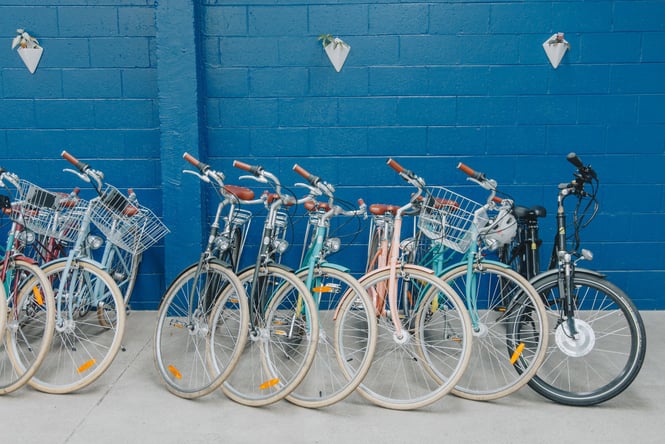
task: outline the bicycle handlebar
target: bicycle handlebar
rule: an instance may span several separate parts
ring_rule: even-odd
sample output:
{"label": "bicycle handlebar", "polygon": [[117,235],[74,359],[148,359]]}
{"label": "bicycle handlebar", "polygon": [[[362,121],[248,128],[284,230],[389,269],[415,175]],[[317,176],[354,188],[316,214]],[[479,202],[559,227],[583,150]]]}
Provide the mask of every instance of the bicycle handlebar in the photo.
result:
{"label": "bicycle handlebar", "polygon": [[101,194],[102,183],[104,176],[103,172],[94,169],[88,164],[79,160],[74,156],[65,150],[62,150],[61,156],[77,168],[79,172],[67,169],[65,171],[73,173],[77,175],[83,180],[87,182],[94,180],[94,186],[97,192]]}
{"label": "bicycle handlebar", "polygon": [[183,154],[183,158],[188,162],[194,166],[201,171],[201,173],[205,174],[210,170],[210,166],[209,165],[205,163],[200,161],[190,154],[186,152]]}
{"label": "bicycle handlebar", "polygon": [[461,162],[459,162],[457,166],[458,169],[477,181],[482,181],[480,182],[487,180],[487,179],[484,173],[475,171],[475,170],[465,164]]}
{"label": "bicycle handlebar", "polygon": [[234,160],[233,165],[234,167],[239,169],[250,173],[255,176],[259,177],[260,176],[264,173],[264,171],[263,167],[256,165],[252,165],[242,162],[243,161]]}
{"label": "bicycle handlebar", "polygon": [[293,170],[304,178],[313,186],[317,187],[320,181],[321,181],[320,177],[317,176],[310,173],[305,169],[299,165],[294,163]]}

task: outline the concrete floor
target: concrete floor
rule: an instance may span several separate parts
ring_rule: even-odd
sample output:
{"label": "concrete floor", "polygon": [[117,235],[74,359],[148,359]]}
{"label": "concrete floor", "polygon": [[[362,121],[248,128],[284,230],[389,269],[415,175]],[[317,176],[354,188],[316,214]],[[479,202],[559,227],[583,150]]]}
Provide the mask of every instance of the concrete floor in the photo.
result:
{"label": "concrete floor", "polygon": [[542,398],[527,387],[512,396],[488,403],[468,401],[450,395],[425,410],[403,412],[387,410],[373,405],[356,395],[327,409],[309,410],[293,406],[285,401],[263,408],[251,408],[233,403],[220,392],[198,400],[188,401],[173,396],[161,385],[152,359],[152,338],[156,312],[132,312],[125,337],[126,351],[120,353],[108,371],[90,387],[78,393],[66,395],[48,395],[26,388],[0,398],[0,434],[2,443],[81,444],[113,443],[118,444],[149,443],[171,444],[208,443],[374,443],[558,443],[662,443],[665,430],[665,420],[662,407],[665,402],[665,312],[642,312],[647,327],[648,349],[645,363],[636,381],[620,396],[599,406],[576,408],[559,405]]}

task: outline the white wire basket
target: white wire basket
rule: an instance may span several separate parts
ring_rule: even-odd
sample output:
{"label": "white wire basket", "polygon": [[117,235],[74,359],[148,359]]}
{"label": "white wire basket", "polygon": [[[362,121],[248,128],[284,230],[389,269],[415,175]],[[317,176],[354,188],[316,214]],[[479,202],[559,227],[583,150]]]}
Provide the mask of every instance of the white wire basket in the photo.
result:
{"label": "white wire basket", "polygon": [[136,255],[141,253],[149,248],[171,231],[160,221],[150,209],[131,201],[112,185],[106,185],[104,190],[100,197],[91,201],[91,218],[96,227],[105,235],[108,241],[129,252]]}
{"label": "white wire basket", "polygon": [[429,187],[430,195],[425,195],[418,221],[418,228],[429,238],[457,251],[462,253],[467,251],[473,239],[471,234],[475,212],[483,206],[479,203],[471,200],[444,187]]}
{"label": "white wire basket", "polygon": [[65,241],[74,242],[78,237],[87,208],[88,202],[77,197],[71,197],[67,194],[50,192],[26,180],[20,180],[17,190],[17,199],[12,204],[12,218],[16,221],[35,233]]}

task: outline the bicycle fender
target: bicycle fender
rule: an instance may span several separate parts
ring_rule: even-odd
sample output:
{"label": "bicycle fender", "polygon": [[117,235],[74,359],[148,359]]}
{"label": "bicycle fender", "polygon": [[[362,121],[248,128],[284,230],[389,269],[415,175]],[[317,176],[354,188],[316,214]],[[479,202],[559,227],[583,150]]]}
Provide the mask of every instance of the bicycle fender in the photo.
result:
{"label": "bicycle fender", "polygon": [[[419,270],[424,272],[428,274],[434,275],[434,271],[429,268],[423,266],[412,264],[405,264],[404,266],[398,267],[398,269],[413,270]],[[362,276],[358,281],[362,284],[366,280],[379,273],[390,269],[389,265],[376,269]]]}
{"label": "bicycle fender", "polygon": [[[319,266],[323,268],[327,268],[334,269],[338,271],[346,273],[350,273],[350,268],[338,264],[332,263],[324,262],[319,265]],[[309,269],[307,268],[310,268],[306,266],[299,269],[298,269],[296,273],[299,273]]]}
{"label": "bicycle fender", "polygon": [[[88,263],[94,266],[98,267],[103,270],[106,270],[106,267],[99,262],[87,257],[80,257],[72,260],[73,263],[75,261]],[[69,259],[66,257],[62,257],[64,258],[59,258],[42,265],[41,266],[42,269],[53,264],[57,264],[60,263],[65,262]]]}
{"label": "bicycle fender", "polygon": [[[446,274],[452,270],[459,267],[463,265],[466,266],[468,262],[464,261],[461,261],[454,264],[448,266],[441,271],[437,273],[437,276],[440,277]],[[483,260],[482,262],[483,264],[487,263],[495,265],[506,269],[511,268],[507,264],[493,260]]]}
{"label": "bicycle fender", "polygon": [[[593,270],[582,268],[576,268],[574,272],[575,274],[579,273],[588,274],[597,277],[601,279],[606,279],[608,275]],[[541,273],[532,278],[529,282],[533,284],[540,280],[544,278],[558,273],[558,269],[552,269]]]}
{"label": "bicycle fender", "polygon": [[[267,265],[278,268],[290,273],[294,273],[294,269],[285,265],[277,263],[271,263]],[[256,267],[255,265],[251,265],[251,266],[246,267],[238,272],[237,275],[240,275],[250,269],[254,269]]]}

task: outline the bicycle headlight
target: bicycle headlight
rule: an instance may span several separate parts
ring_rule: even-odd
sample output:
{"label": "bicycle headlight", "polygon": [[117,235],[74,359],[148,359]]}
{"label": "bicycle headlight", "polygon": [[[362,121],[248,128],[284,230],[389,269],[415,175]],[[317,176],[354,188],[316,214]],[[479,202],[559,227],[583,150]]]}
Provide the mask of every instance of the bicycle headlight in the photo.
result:
{"label": "bicycle headlight", "polygon": [[416,243],[415,238],[409,238],[402,240],[400,243],[400,250],[407,254],[412,253],[416,248]]}
{"label": "bicycle headlight", "polygon": [[104,241],[100,236],[94,235],[88,235],[86,239],[87,244],[90,249],[94,250],[98,249],[103,245]]}
{"label": "bicycle headlight", "polygon": [[341,242],[339,238],[333,237],[335,238],[329,238],[325,241],[324,248],[331,253],[334,253],[340,250]]}
{"label": "bicycle headlight", "polygon": [[35,236],[34,232],[30,231],[20,231],[16,233],[16,237],[18,241],[25,245],[29,245],[33,243],[34,242],[36,237]]}
{"label": "bicycle headlight", "polygon": [[215,244],[217,248],[221,251],[225,251],[229,248],[230,244],[230,241],[228,237],[224,235],[220,235],[222,236],[218,236],[215,240]]}
{"label": "bicycle headlight", "polygon": [[288,241],[287,241],[283,239],[275,239],[273,242],[273,247],[275,251],[279,254],[280,254],[284,253],[287,249],[289,245]]}

